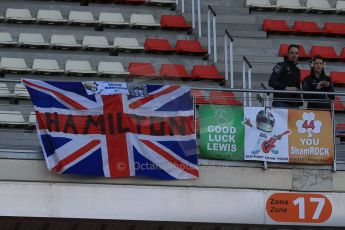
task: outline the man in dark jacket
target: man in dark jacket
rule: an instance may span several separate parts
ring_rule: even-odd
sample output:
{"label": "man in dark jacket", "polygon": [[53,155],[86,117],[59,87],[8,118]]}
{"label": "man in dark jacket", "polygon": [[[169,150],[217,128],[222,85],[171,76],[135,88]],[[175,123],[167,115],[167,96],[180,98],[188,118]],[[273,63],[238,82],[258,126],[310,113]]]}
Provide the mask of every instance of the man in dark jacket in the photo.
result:
{"label": "man in dark jacket", "polygon": [[[299,91],[301,90],[300,83],[300,70],[297,66],[297,63],[299,55],[299,47],[296,45],[290,45],[288,48],[288,56],[286,61],[277,63],[272,72],[269,82],[269,86],[276,90]],[[272,106],[275,107],[293,108],[297,108],[303,104],[300,94],[284,93],[274,93]]]}

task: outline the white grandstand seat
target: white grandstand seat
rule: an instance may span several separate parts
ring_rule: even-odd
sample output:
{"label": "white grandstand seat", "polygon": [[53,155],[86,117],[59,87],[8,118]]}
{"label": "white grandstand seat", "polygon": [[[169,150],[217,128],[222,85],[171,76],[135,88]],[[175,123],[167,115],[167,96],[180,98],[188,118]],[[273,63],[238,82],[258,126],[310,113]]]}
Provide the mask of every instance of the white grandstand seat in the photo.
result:
{"label": "white grandstand seat", "polygon": [[277,0],[276,6],[278,10],[282,10],[297,11],[305,11],[306,9],[306,7],[302,6],[301,5],[299,1],[300,0]]}
{"label": "white grandstand seat", "polygon": [[34,59],[32,67],[32,72],[34,73],[53,74],[57,74],[64,73],[64,70],[60,69],[58,64],[56,60],[52,59]]}
{"label": "white grandstand seat", "polygon": [[338,0],[336,4],[336,12],[339,14],[344,14],[345,12],[345,1],[340,1]]}
{"label": "white grandstand seat", "polygon": [[42,34],[36,33],[20,33],[18,40],[18,46],[20,47],[39,48],[45,48],[49,47],[49,43],[47,43],[45,42]]}
{"label": "white grandstand seat", "polygon": [[11,34],[6,32],[0,32],[0,46],[16,46],[17,44],[17,42],[13,41]]}
{"label": "white grandstand seat", "polygon": [[13,96],[13,94],[9,92],[9,91],[8,87],[6,83],[0,83],[0,97],[9,97]]}
{"label": "white grandstand seat", "polygon": [[9,22],[26,23],[31,23],[36,21],[36,18],[33,18],[31,15],[30,11],[27,9],[18,9],[8,8],[6,11],[5,17],[5,21]]}
{"label": "white grandstand seat", "polygon": [[330,4],[329,4],[328,0],[307,0],[306,7],[308,11],[313,12],[324,12],[331,13],[336,12],[336,10],[335,8],[331,8]]}
{"label": "white grandstand seat", "polygon": [[68,23],[70,24],[85,25],[93,25],[97,23],[97,22],[94,18],[92,13],[88,11],[70,11],[68,19]]}
{"label": "white grandstand seat", "polygon": [[27,72],[31,72],[31,69],[27,67],[25,60],[22,58],[7,58],[3,57],[5,58],[1,58],[0,69],[1,70],[5,72],[11,72],[16,73],[20,72],[22,73]]}
{"label": "white grandstand seat", "polygon": [[91,75],[96,74],[96,71],[92,70],[92,68],[89,62],[87,61],[80,61],[72,60],[68,60],[66,61],[65,70],[65,74],[70,75]]}
{"label": "white grandstand seat", "polygon": [[149,4],[163,5],[172,6],[170,5],[175,5],[176,3],[176,1],[174,0],[146,0],[146,3]]}
{"label": "white grandstand seat", "polygon": [[98,25],[110,27],[124,26],[128,26],[129,23],[124,21],[124,19],[121,13],[111,13],[101,12],[99,16],[98,23],[100,24]]}
{"label": "white grandstand seat", "polygon": [[249,9],[263,10],[268,9],[268,10],[272,10],[276,8],[276,6],[273,6],[269,0],[246,0],[246,7],[249,7]]}
{"label": "white grandstand seat", "polygon": [[23,98],[30,98],[30,97],[29,93],[24,85],[20,83],[16,83],[14,89],[14,94],[16,97]]}
{"label": "white grandstand seat", "polygon": [[81,45],[77,43],[75,37],[72,35],[59,35],[53,34],[51,37],[50,43],[50,47],[52,48],[67,49],[73,49],[80,48],[81,46]]}
{"label": "white grandstand seat", "polygon": [[86,49],[101,50],[107,50],[111,48],[111,47],[108,42],[106,37],[102,36],[84,36],[82,43],[82,49]]}
{"label": "white grandstand seat", "polygon": [[130,27],[140,27],[145,28],[149,27],[153,28],[160,27],[160,24],[156,23],[155,19],[154,19],[153,15],[149,14],[132,14],[130,18]]}
{"label": "white grandstand seat", "polygon": [[0,124],[3,125],[27,125],[28,123],[24,121],[24,118],[21,112],[19,111],[0,111]]}
{"label": "white grandstand seat", "polygon": [[124,38],[116,37],[114,40],[113,46],[115,50],[133,51],[140,51],[144,50],[144,47],[140,46],[136,38]]}
{"label": "white grandstand seat", "polygon": [[108,76],[125,75],[129,75],[129,72],[125,71],[125,70],[121,62],[99,62],[97,72],[99,73],[96,75],[101,76]]}
{"label": "white grandstand seat", "polygon": [[63,18],[63,17],[60,11],[58,10],[43,10],[39,9],[37,15],[37,22],[39,23],[56,24],[60,24],[67,23],[67,20]]}
{"label": "white grandstand seat", "polygon": [[35,126],[36,124],[36,116],[35,112],[30,112],[29,116],[28,121],[29,126]]}

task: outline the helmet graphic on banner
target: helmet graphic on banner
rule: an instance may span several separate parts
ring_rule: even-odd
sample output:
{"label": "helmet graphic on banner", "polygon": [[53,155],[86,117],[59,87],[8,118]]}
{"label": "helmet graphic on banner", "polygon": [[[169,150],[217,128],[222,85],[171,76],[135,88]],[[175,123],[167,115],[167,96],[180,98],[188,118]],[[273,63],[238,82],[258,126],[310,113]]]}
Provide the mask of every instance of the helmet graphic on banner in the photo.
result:
{"label": "helmet graphic on banner", "polygon": [[267,132],[272,132],[273,128],[275,124],[275,119],[272,113],[267,109],[263,110],[260,110],[257,115],[256,118],[256,124],[258,129]]}
{"label": "helmet graphic on banner", "polygon": [[221,109],[217,109],[215,112],[214,116],[216,120],[216,122],[220,125],[224,125],[229,122],[228,121],[229,116],[225,110]]}

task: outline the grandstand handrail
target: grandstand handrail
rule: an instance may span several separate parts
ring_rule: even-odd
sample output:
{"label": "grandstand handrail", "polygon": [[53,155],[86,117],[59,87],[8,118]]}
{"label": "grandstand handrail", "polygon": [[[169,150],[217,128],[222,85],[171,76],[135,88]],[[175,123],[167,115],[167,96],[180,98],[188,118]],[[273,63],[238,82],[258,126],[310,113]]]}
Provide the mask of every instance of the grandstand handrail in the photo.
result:
{"label": "grandstand handrail", "polygon": [[225,35],[227,35],[228,39],[229,37],[232,42],[234,41],[234,40],[232,36],[230,34],[226,28],[225,31]]}
{"label": "grandstand handrail", "polygon": [[[201,5],[200,0],[197,0],[197,13],[198,31],[198,36],[201,37],[202,37],[201,20]],[[191,3],[192,22],[192,28],[195,29],[196,27],[195,9],[195,0],[192,0]],[[181,0],[181,13],[184,14],[185,12],[185,1],[183,0]],[[179,4],[179,0],[176,0],[175,3],[176,6],[180,5]]]}
{"label": "grandstand handrail", "polygon": [[197,0],[197,5],[198,21],[198,29],[199,37],[202,37],[202,32],[201,32],[202,30],[201,21],[202,23],[201,18],[201,4],[200,0]]}
{"label": "grandstand handrail", "polygon": [[[300,94],[305,95],[303,94],[318,95],[328,95],[341,96],[345,96],[345,93],[337,92],[329,92],[309,91],[302,91],[304,90],[298,91],[281,90],[259,89],[251,89],[235,88],[229,89],[231,88],[221,88],[201,87],[194,87],[194,86],[190,88],[193,90],[216,91],[221,91],[236,92],[240,93],[241,92],[262,93],[281,93],[296,94]],[[19,83],[21,83],[21,80],[9,79],[0,79],[0,82]],[[153,84],[151,85],[156,85],[154,84]]]}
{"label": "grandstand handrail", "polygon": [[[230,66],[230,87],[233,88],[234,86],[234,73],[233,66],[234,60],[233,55],[234,57],[233,50],[233,42],[234,40],[230,34],[227,30],[225,30],[224,41],[224,55],[225,73],[225,80],[228,81],[229,79],[229,64]],[[229,44],[229,61],[228,58],[228,42]]]}
{"label": "grandstand handrail", "polygon": [[250,62],[245,55],[244,57],[243,55],[243,60],[246,62],[250,69],[251,67],[252,69],[252,66]]}
{"label": "grandstand handrail", "polygon": [[[242,73],[242,80],[243,88],[246,89],[247,87],[247,81],[248,83],[248,89],[252,89],[252,82],[251,78],[252,72],[252,66],[248,59],[244,56],[243,55]],[[248,92],[249,102],[249,106],[251,106],[252,102],[251,97],[252,99],[252,92]],[[243,92],[244,100],[244,104],[246,107],[247,101],[247,92]],[[248,69],[247,80],[246,78],[246,64],[249,68]]]}
{"label": "grandstand handrail", "polygon": [[212,35],[211,28],[211,13],[213,14],[212,18],[213,36],[213,57],[214,63],[217,63],[217,47],[216,36],[217,38],[216,29],[216,14],[212,7],[209,5],[208,4],[207,19],[207,23],[208,33],[207,31],[208,39],[208,54],[210,55],[212,54],[211,35]]}
{"label": "grandstand handrail", "polygon": [[212,12],[214,16],[217,16],[215,12],[211,6],[209,5],[208,4],[208,9],[212,11],[210,12]]}
{"label": "grandstand handrail", "polygon": [[[181,12],[184,13],[185,11],[185,7],[184,0],[181,0]],[[179,4],[179,0],[176,0],[175,3],[178,7]]]}

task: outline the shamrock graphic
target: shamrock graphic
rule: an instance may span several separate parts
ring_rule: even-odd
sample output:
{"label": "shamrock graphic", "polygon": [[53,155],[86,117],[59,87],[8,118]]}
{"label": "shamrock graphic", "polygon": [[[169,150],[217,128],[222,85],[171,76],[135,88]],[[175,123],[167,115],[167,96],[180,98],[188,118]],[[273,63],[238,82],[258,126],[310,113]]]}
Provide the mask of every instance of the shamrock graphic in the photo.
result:
{"label": "shamrock graphic", "polygon": [[319,120],[315,120],[315,114],[312,112],[309,113],[305,112],[303,114],[303,120],[298,120],[296,123],[297,128],[299,133],[308,133],[308,138],[310,138],[312,137],[312,133],[320,133],[320,131],[322,126],[322,122]]}

